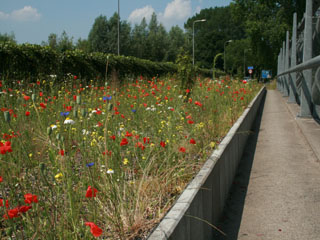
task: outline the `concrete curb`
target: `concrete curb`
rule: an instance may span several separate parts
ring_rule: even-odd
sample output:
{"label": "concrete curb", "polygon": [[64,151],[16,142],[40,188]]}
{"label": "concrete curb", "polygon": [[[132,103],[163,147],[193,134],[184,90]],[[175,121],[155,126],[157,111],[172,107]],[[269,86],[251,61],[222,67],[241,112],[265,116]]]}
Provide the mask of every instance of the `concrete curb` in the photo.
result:
{"label": "concrete curb", "polygon": [[261,103],[266,93],[266,88],[263,87],[229,131],[226,136],[203,166],[199,172],[179,197],[171,209],[147,239],[152,240],[163,240],[167,239],[182,240],[191,240],[212,239],[215,231],[213,225],[217,223],[221,214],[236,172],[237,167],[241,157],[254,120]]}

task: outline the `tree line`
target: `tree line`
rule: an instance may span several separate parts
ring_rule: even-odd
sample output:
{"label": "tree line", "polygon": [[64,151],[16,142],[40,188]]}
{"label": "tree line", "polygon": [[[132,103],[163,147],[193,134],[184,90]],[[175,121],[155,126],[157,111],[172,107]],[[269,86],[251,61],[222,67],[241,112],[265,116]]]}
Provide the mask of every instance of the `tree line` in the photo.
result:
{"label": "tree line", "polygon": [[[144,17],[140,23],[133,26],[127,21],[120,21],[120,55],[132,56],[157,62],[175,62],[180,49],[192,57],[193,33],[195,45],[195,62],[199,67],[212,69],[212,68],[224,70],[224,67],[228,73],[240,76],[247,75],[247,66],[254,66],[256,74],[262,69],[276,71],[277,57],[287,30],[291,31],[293,11],[298,13],[298,19],[302,18],[305,7],[305,0],[274,0],[266,1],[244,0],[233,0],[229,6],[204,9],[188,19],[184,25],[184,30],[177,26],[173,26],[168,32],[159,21],[155,12],[148,23]],[[118,36],[118,16],[116,12],[109,20],[106,16],[101,15],[96,18],[88,35],[87,39],[79,39],[74,41],[73,37],[69,37],[65,31],[59,36],[54,33],[49,34],[47,41],[42,42],[42,45],[49,46],[61,52],[68,50],[79,49],[88,53],[97,52],[117,54],[118,48],[117,42]],[[14,41],[14,35],[0,34],[0,41]],[[206,22],[194,22],[205,18]],[[215,58],[215,66],[212,65]]]}

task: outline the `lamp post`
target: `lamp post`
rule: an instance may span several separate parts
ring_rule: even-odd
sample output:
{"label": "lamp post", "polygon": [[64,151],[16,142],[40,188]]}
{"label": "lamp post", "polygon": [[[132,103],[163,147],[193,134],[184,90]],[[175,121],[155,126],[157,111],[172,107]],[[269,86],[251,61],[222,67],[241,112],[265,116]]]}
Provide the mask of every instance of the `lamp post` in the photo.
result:
{"label": "lamp post", "polygon": [[225,57],[226,59],[225,50],[226,44],[233,41],[234,40],[229,40],[225,42],[224,45],[224,72],[226,72],[226,60]]}
{"label": "lamp post", "polygon": [[194,62],[194,57],[195,53],[194,55],[195,48],[194,43],[194,34],[195,36],[194,31],[194,26],[196,22],[204,22],[207,20],[205,19],[200,19],[202,20],[197,20],[193,22],[193,67],[194,65],[195,60]]}
{"label": "lamp post", "polygon": [[118,0],[118,55],[120,55],[120,0]]}
{"label": "lamp post", "polygon": [[248,51],[252,50],[250,47],[249,49],[244,49],[244,65],[243,72],[244,70],[243,74],[244,72],[244,78],[245,76],[245,71],[246,73],[245,68],[245,52],[248,50]]}

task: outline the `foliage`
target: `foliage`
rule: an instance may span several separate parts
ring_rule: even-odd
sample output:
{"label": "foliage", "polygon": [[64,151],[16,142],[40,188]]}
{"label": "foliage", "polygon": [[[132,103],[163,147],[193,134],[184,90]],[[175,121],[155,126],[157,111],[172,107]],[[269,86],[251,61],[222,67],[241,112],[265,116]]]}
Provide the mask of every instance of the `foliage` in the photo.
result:
{"label": "foliage", "polygon": [[[190,55],[184,53],[183,49],[180,49],[180,52],[177,58],[176,65],[177,63],[177,75],[180,80],[182,89],[188,91],[185,93],[190,93],[190,91],[192,88],[194,83],[195,77],[195,70],[192,64],[192,60]],[[191,94],[188,94],[188,95],[189,96]]]}
{"label": "foliage", "polygon": [[296,1],[286,0],[258,1],[252,0],[236,0],[231,4],[232,14],[234,20],[245,19],[244,25],[247,36],[250,42],[250,46],[255,56],[254,60],[256,68],[259,73],[261,69],[269,69],[276,73],[277,57],[283,41],[285,38],[286,31],[292,31],[293,12],[297,12],[298,16],[298,20],[302,18],[305,7],[305,0],[300,0]]}
{"label": "foliage", "polygon": [[5,43],[7,42],[12,43],[16,43],[15,37],[14,33],[6,34],[8,33],[1,34],[0,32],[0,43]]}
{"label": "foliage", "polygon": [[64,76],[69,73],[80,76],[84,79],[101,79],[105,77],[106,71],[106,66],[108,55],[109,57],[109,66],[108,71],[110,74],[114,70],[120,74],[120,77],[129,76],[133,76],[134,77],[142,75],[147,76],[162,75],[176,72],[176,66],[172,63],[157,63],[133,57],[117,56],[111,54],[97,53],[92,53],[88,54],[80,50],[74,50],[70,51],[58,52],[47,46],[43,46],[27,44],[18,45],[8,44],[0,44],[0,74],[9,78],[31,79],[35,80],[41,76],[50,75]]}
{"label": "foliage", "polygon": [[[104,239],[142,239],[164,215],[213,150],[260,88],[255,83],[229,82],[197,79],[192,90],[192,98],[186,98],[175,79],[141,78],[128,82],[119,88],[110,86],[105,82],[86,81],[76,76],[68,75],[58,84],[54,75],[31,84],[22,80],[0,78],[0,160],[1,164],[0,173],[0,239],[92,239],[99,236]],[[80,61],[85,55],[79,51],[65,56],[71,65],[73,60]],[[123,59],[128,62],[133,58],[120,58],[111,56],[109,61],[113,64],[122,64]],[[27,46],[41,52],[50,47]],[[104,58],[104,54],[100,53],[95,58]]]}
{"label": "foliage", "polygon": [[59,38],[58,35],[54,33],[51,33],[48,37],[48,41],[46,42],[42,42],[43,47],[44,46],[48,46],[55,50],[60,52],[64,52],[68,50],[73,50],[74,48],[73,41],[73,37],[70,38],[64,30]]}
{"label": "foliage", "polygon": [[249,39],[240,39],[242,40],[237,40],[233,41],[226,46],[225,54],[226,56],[226,71],[231,73],[234,74],[238,74],[239,77],[243,77],[248,74],[247,71],[247,66],[256,66],[257,61],[256,58],[257,58],[253,53]]}
{"label": "foliage", "polygon": [[[188,31],[190,42],[192,42],[193,25],[194,21],[202,19],[206,19],[206,22],[196,23],[194,27],[195,37],[195,61],[200,63],[200,66],[204,66],[206,68],[211,68],[215,56],[219,53],[224,52],[224,43],[229,40],[241,39],[245,37],[244,34],[244,30],[242,26],[242,20],[237,21],[237,22],[233,20],[231,10],[229,6],[225,7],[218,7],[206,9],[201,10],[201,12],[192,17],[188,19],[185,25],[185,29]],[[221,62],[218,61],[217,68],[223,69],[223,66]],[[190,43],[190,52],[192,51]]]}

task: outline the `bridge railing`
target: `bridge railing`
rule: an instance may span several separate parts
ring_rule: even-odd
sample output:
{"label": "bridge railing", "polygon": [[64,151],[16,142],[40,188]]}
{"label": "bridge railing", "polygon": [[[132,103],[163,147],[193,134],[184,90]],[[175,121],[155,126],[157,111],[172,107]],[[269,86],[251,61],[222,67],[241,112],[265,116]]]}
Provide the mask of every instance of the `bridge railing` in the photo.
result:
{"label": "bridge railing", "polygon": [[278,58],[277,89],[282,92],[284,96],[289,97],[289,103],[296,103],[300,105],[300,112],[298,115],[301,117],[309,117],[320,118],[320,36],[320,2],[317,0],[306,0],[306,11],[304,17],[298,25],[297,22],[297,14],[294,12],[293,19],[293,26],[291,39],[289,39],[289,30],[286,34],[286,41],[283,42],[283,46],[280,51]]}

